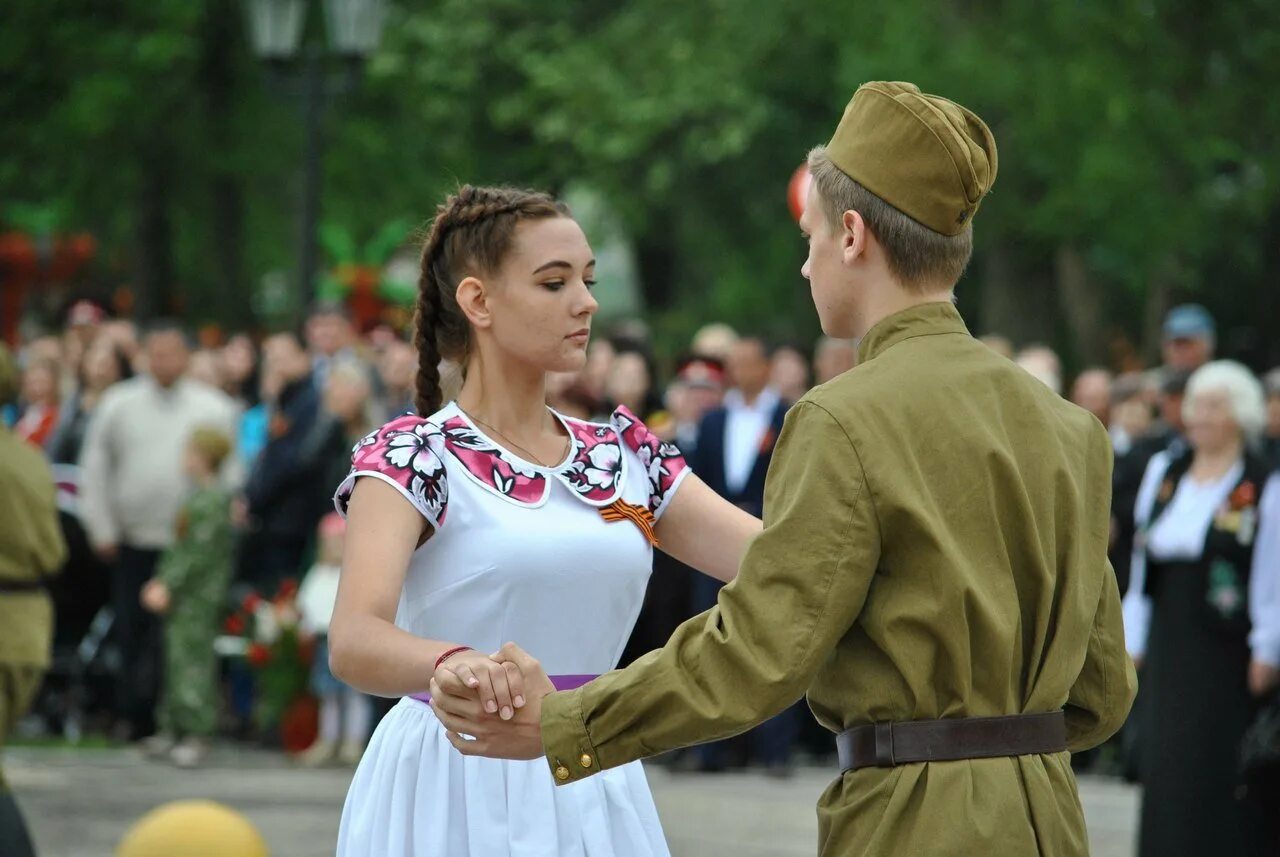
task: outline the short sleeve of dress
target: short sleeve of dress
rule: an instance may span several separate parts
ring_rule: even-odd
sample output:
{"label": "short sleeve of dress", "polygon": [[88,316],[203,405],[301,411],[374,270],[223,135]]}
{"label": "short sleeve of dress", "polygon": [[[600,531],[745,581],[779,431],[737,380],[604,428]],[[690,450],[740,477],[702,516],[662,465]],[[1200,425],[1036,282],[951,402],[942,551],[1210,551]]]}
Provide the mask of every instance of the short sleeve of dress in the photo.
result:
{"label": "short sleeve of dress", "polygon": [[611,416],[611,425],[622,439],[624,445],[636,454],[646,471],[649,485],[649,510],[656,519],[660,518],[685,477],[690,471],[684,456],[674,444],[662,441],[649,430],[647,426],[626,407],[618,407]]}
{"label": "short sleeve of dress", "polygon": [[448,481],[444,462],[445,446],[444,435],[437,424],[413,415],[406,415],[392,421],[363,438],[353,447],[351,471],[335,491],[334,502],[337,511],[345,518],[349,501],[357,478],[373,477],[392,485],[424,516],[434,529],[439,530],[445,521],[448,502]]}

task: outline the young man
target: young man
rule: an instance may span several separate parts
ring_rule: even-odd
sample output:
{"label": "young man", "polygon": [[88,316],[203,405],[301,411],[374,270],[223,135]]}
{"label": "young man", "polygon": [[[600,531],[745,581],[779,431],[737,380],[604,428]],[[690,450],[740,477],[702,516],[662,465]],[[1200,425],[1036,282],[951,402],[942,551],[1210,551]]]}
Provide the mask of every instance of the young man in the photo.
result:
{"label": "young man", "polygon": [[973,854],[1086,855],[1087,837],[1068,752],[1099,744],[1124,722],[1136,688],[1133,667],[1124,650],[1119,595],[1107,558],[1111,452],[1106,432],[1098,421],[971,337],[953,305],[952,290],[971,255],[971,220],[996,175],[996,143],[976,114],[908,84],[876,82],[856,91],[830,143],[809,155],[814,178],[801,224],[810,244],[804,269],[826,335],[860,338],[858,367],[806,395],[789,413],[768,477],[763,532],[748,548],[737,579],[722,590],[716,607],[682,625],[664,648],[572,692],[554,693],[533,659],[512,645],[499,656],[522,667],[529,702],[508,721],[487,717],[445,670],[432,682],[437,713],[464,753],[532,758],[545,754],[556,782],[569,783],[641,756],[733,734],[778,713],[804,693],[816,715],[838,738],[843,772],[818,803],[822,855]]}

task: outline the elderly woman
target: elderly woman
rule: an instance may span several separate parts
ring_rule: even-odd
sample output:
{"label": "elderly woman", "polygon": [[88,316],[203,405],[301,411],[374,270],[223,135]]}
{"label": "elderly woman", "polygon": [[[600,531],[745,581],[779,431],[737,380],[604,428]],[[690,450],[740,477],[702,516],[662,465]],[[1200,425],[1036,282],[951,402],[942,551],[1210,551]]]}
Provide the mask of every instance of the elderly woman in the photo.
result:
{"label": "elderly woman", "polygon": [[1243,365],[1219,360],[1201,367],[1189,378],[1183,407],[1188,448],[1157,453],[1147,467],[1134,511],[1138,528],[1129,589],[1124,603],[1127,644],[1136,661],[1143,665],[1142,777],[1145,788],[1140,828],[1139,855],[1262,855],[1262,806],[1258,796],[1238,787],[1237,762],[1241,738],[1256,710],[1258,698],[1275,687],[1280,663],[1277,632],[1280,628],[1280,564],[1255,554],[1255,544],[1276,521],[1260,519],[1260,505],[1273,506],[1277,482],[1268,483],[1269,469],[1254,453],[1265,421],[1262,387]]}

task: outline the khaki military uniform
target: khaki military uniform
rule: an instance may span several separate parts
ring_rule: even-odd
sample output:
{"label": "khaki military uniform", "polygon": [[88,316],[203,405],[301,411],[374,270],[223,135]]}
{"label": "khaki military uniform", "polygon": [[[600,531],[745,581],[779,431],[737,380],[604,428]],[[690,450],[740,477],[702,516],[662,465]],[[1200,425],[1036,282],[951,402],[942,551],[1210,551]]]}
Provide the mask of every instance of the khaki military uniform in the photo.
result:
{"label": "khaki military uniform", "polygon": [[[34,585],[58,572],[66,558],[66,547],[59,524],[52,474],[40,451],[0,425],[0,746],[29,706],[49,665],[53,628],[53,605],[48,593]],[[3,775],[0,771],[0,790],[3,786]]]}
{"label": "khaki military uniform", "polygon": [[178,538],[161,558],[156,577],[168,586],[172,603],[164,625],[165,666],[164,687],[157,713],[158,725],[163,732],[179,736],[207,736],[214,731],[218,709],[217,664],[213,645],[226,598],[232,570],[233,531],[230,516],[230,498],[223,490],[211,487],[198,489],[185,503],[178,517]]}
{"label": "khaki military uniform", "polygon": [[[972,338],[951,303],[930,303],[887,317],[860,344],[860,366],[809,393],[789,412],[768,477],[763,532],[749,545],[737,579],[722,590],[717,607],[684,623],[664,648],[574,691],[549,695],[543,702],[543,742],[553,774],[560,784],[669,749],[733,735],[780,712],[803,694],[821,723],[834,732],[867,723],[1065,711],[1069,748],[1079,750],[1101,743],[1122,724],[1135,694],[1135,671],[1124,649],[1118,590],[1107,559],[1111,450],[1106,432],[1094,418]],[[821,855],[1082,855],[1089,848],[1068,752],[863,769],[837,776],[818,804]]]}

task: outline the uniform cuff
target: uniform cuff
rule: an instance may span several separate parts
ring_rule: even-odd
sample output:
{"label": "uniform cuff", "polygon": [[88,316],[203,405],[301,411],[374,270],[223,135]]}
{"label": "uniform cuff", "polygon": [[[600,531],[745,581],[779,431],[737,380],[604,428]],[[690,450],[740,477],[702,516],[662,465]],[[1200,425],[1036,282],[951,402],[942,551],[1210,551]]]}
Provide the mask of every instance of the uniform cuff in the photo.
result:
{"label": "uniform cuff", "polygon": [[601,768],[595,748],[590,740],[581,712],[582,687],[571,691],[551,693],[542,699],[541,726],[544,751],[555,785],[562,785],[582,779],[599,772]]}

